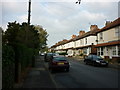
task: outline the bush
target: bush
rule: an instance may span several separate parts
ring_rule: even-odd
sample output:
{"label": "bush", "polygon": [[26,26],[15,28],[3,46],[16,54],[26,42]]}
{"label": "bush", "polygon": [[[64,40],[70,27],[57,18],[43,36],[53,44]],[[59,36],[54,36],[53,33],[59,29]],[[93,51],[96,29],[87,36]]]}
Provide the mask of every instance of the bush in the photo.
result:
{"label": "bush", "polygon": [[2,88],[13,88],[14,84],[15,69],[15,65],[14,67],[15,63],[14,65],[15,58],[15,54],[13,48],[9,46],[5,45],[3,45],[2,48]]}

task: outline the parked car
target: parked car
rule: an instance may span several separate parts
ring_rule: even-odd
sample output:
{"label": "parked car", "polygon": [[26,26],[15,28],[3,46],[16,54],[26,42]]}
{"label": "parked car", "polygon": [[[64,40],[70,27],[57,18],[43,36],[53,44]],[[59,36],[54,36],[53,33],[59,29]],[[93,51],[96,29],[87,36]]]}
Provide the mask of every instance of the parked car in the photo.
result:
{"label": "parked car", "polygon": [[40,53],[40,56],[44,56],[46,54],[44,53]]}
{"label": "parked car", "polygon": [[44,61],[47,62],[51,60],[53,56],[58,56],[60,54],[56,53],[46,53],[44,56]]}
{"label": "parked car", "polygon": [[84,60],[85,64],[90,64],[94,66],[108,66],[108,62],[106,61],[101,57],[97,55],[93,55],[91,54],[87,56],[87,58],[86,56]]}
{"label": "parked car", "polygon": [[53,58],[54,59],[50,60],[49,65],[49,70],[53,71],[56,70],[62,70],[60,69],[67,71],[65,72],[69,72],[69,66],[70,68],[69,63],[66,57],[64,56],[53,56]]}

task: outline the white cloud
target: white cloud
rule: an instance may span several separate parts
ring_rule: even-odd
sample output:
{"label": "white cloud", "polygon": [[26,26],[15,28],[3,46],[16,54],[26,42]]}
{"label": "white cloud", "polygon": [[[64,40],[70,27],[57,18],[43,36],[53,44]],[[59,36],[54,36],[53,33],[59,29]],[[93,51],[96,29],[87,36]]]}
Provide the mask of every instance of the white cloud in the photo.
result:
{"label": "white cloud", "polygon": [[[63,4],[63,2],[59,0],[61,2],[46,2],[42,0],[39,0],[39,2],[36,0],[32,1],[32,8],[31,19],[31,23],[35,25],[42,25],[47,31],[49,35],[48,40],[48,42],[49,46],[50,46],[63,39],[70,39],[72,34],[74,34],[78,35],[78,33],[81,29],[82,30],[88,31],[90,24],[97,24],[99,28],[100,27],[103,27],[105,22],[105,20],[114,20],[116,19],[118,14],[117,13],[118,4],[114,2],[108,2],[109,1],[107,0],[103,0],[107,2],[100,2],[99,0],[95,2],[88,1],[84,2],[83,0],[82,1],[80,5],[75,5],[77,4],[73,3],[78,0],[74,0],[74,2],[64,2]],[[26,2],[22,2],[19,0],[22,3],[17,2],[17,0],[14,0],[14,2],[7,2],[7,0],[5,0],[5,3],[3,3],[3,25],[6,25],[8,21],[14,21],[16,20],[21,23],[27,21],[27,12],[28,14],[27,8],[28,4],[27,1],[29,0],[26,0]],[[70,0],[66,0],[68,1]]]}
{"label": "white cloud", "polygon": [[23,16],[19,16],[18,19],[20,22],[20,23],[25,22],[27,22],[28,18],[27,20],[28,16],[26,15],[21,15]]}

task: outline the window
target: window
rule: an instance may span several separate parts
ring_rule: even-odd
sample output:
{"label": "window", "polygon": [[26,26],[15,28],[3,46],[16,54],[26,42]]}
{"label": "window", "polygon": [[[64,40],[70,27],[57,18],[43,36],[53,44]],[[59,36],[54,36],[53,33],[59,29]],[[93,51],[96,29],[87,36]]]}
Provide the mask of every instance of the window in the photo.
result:
{"label": "window", "polygon": [[99,56],[101,55],[104,55],[103,47],[99,48],[98,47],[97,52]]}
{"label": "window", "polygon": [[100,48],[97,49],[98,55],[100,55]]}
{"label": "window", "polygon": [[118,54],[120,57],[120,44],[118,47]]}
{"label": "window", "polygon": [[114,47],[116,46],[112,47],[112,55],[116,55],[116,47]]}
{"label": "window", "polygon": [[120,27],[116,27],[115,30],[115,35],[116,37],[120,36]]}
{"label": "window", "polygon": [[106,48],[106,53],[108,56],[108,48]]}
{"label": "window", "polygon": [[87,48],[84,49],[84,54],[87,54]]}
{"label": "window", "polygon": [[80,44],[82,45],[82,40],[80,40]]}
{"label": "window", "polygon": [[104,39],[103,38],[103,33],[101,31],[100,36],[100,40]]}
{"label": "window", "polygon": [[101,47],[101,55],[103,55],[103,47]]}
{"label": "window", "polygon": [[85,38],[86,43],[87,45],[87,38]]}
{"label": "window", "polygon": [[101,57],[96,55],[92,55],[94,59],[98,59],[99,60],[103,58]]}

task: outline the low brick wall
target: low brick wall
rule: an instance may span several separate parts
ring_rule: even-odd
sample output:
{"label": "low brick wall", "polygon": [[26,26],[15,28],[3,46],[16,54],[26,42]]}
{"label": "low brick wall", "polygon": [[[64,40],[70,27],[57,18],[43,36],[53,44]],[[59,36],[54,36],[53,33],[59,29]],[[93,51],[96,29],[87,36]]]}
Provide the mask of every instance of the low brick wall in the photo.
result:
{"label": "low brick wall", "polygon": [[113,63],[118,63],[119,62],[120,64],[120,57],[112,57],[112,58],[111,60],[109,56],[104,56],[104,59],[111,61]]}

